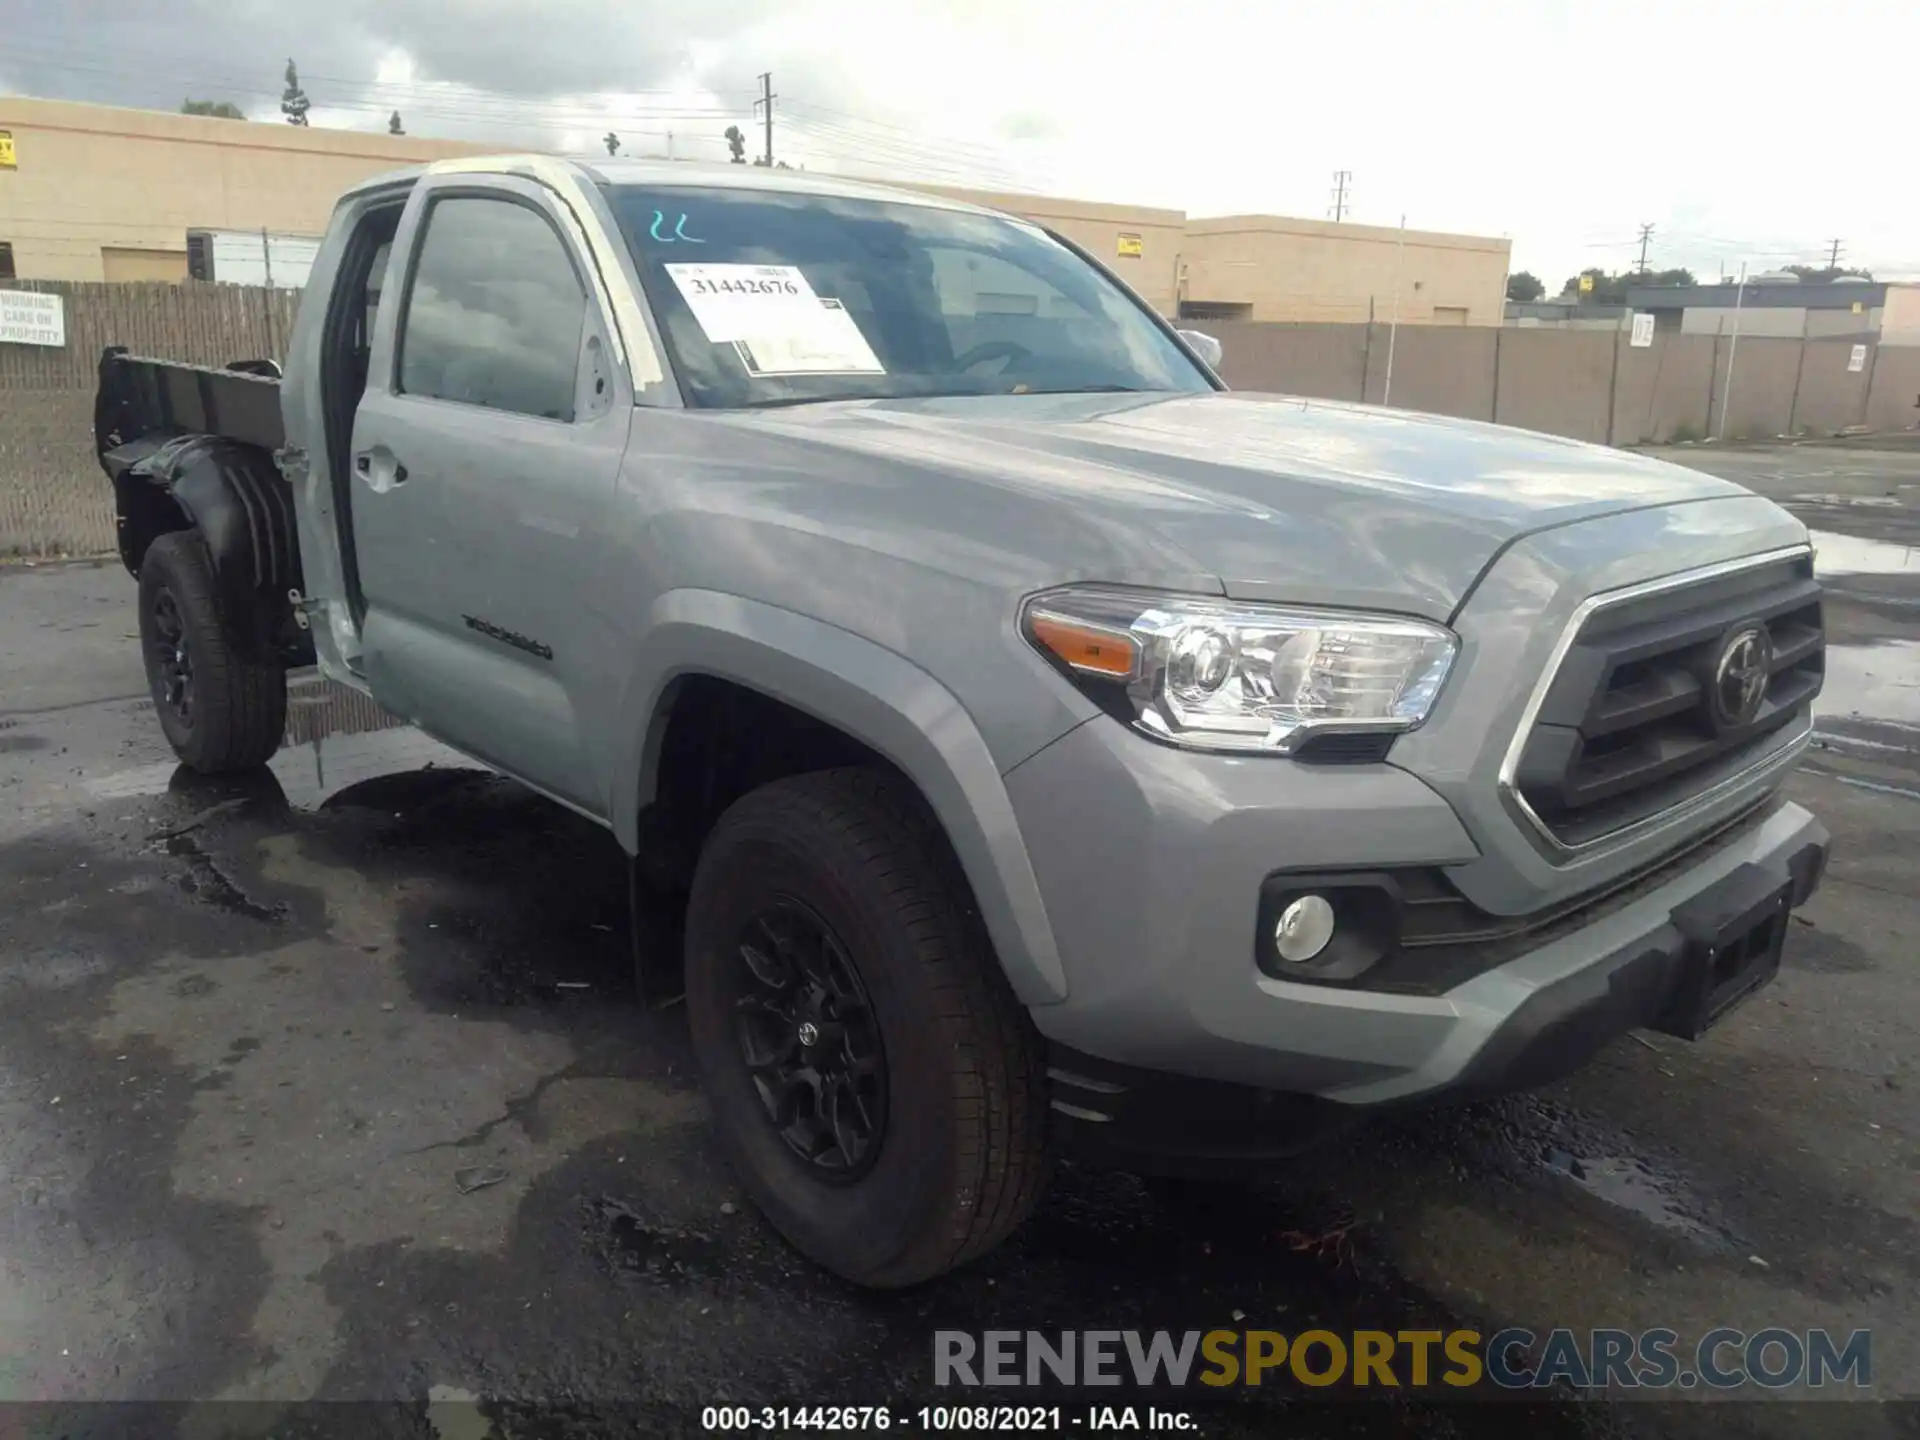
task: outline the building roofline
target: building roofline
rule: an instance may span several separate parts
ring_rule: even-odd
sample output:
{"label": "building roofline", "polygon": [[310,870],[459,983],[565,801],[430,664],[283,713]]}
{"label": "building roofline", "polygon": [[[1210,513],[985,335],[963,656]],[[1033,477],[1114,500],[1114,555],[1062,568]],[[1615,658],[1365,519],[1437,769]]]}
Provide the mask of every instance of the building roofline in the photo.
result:
{"label": "building roofline", "polygon": [[1634,309],[1646,311],[1698,308],[1797,308],[1824,310],[1849,310],[1855,302],[1871,308],[1883,305],[1889,285],[1884,282],[1837,283],[1833,282],[1759,283],[1749,280],[1743,288],[1736,283],[1707,285],[1631,288],[1626,292],[1627,303]]}
{"label": "building roofline", "polygon": [[1510,238],[1400,228],[1265,214],[1241,214],[1235,215],[1190,217],[1185,224],[1189,233],[1200,235],[1283,232],[1341,239],[1396,243],[1402,240],[1430,247],[1481,250],[1508,250],[1512,244]]}
{"label": "building roofline", "polygon": [[236,120],[163,111],[0,94],[0,128],[111,135],[136,140],[147,140],[390,161],[395,167],[487,151],[488,145],[430,137],[270,123],[262,120]]}

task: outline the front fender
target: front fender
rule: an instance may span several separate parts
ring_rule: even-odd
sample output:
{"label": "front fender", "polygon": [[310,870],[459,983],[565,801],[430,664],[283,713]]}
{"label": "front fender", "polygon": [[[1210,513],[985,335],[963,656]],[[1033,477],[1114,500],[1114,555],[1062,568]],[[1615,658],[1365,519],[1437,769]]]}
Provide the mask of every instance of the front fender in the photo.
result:
{"label": "front fender", "polygon": [[1029,1005],[1056,1003],[1067,996],[1066,979],[1042,897],[1000,773],[970,715],[951,692],[905,657],[842,629],[777,607],[713,591],[684,589],[666,593],[653,605],[618,714],[628,720],[616,745],[610,812],[616,834],[630,854],[638,848],[638,812],[654,798],[670,688],[680,676],[711,675],[756,690],[843,730],[892,762],[918,786],[941,823],[967,877],[1007,977],[1021,1000]]}

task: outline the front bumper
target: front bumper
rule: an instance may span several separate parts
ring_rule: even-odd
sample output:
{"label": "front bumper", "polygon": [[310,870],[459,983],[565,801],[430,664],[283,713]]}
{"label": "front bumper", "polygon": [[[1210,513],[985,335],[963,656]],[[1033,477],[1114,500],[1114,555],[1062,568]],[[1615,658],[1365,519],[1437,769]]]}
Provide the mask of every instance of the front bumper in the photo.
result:
{"label": "front bumper", "polygon": [[1054,1106],[1062,1127],[1139,1160],[1156,1144],[1219,1156],[1284,1152],[1294,1131],[1323,1129],[1367,1108],[1440,1096],[1469,1096],[1537,1085],[1575,1068],[1629,1028],[1661,1024],[1690,970],[1703,915],[1770,884],[1788,905],[1800,905],[1819,882],[1829,841],[1824,827],[1799,805],[1768,797],[1727,837],[1660,866],[1642,886],[1535,936],[1539,941],[1434,994],[1275,980],[1255,965],[1255,895],[1273,871],[1463,865],[1477,855],[1447,804],[1417,778],[1387,765],[1309,767],[1173,752],[1098,721],[1081,727],[1007,777],[1068,973],[1068,999],[1032,1012],[1054,1050]]}
{"label": "front bumper", "polygon": [[1817,889],[1827,861],[1828,836],[1818,822],[1788,815],[1793,837],[1761,861],[1746,860],[1669,910],[1663,920],[1561,978],[1536,987],[1442,1080],[1449,1059],[1369,1103],[1176,1076],[1116,1064],[1055,1044],[1048,1059],[1055,1130],[1069,1154],[1138,1173],[1203,1174],[1257,1173],[1371,1114],[1413,1103],[1472,1099],[1545,1085],[1583,1067],[1597,1052],[1632,1029],[1651,1028],[1692,1039],[1770,981],[1778,966],[1788,914]]}

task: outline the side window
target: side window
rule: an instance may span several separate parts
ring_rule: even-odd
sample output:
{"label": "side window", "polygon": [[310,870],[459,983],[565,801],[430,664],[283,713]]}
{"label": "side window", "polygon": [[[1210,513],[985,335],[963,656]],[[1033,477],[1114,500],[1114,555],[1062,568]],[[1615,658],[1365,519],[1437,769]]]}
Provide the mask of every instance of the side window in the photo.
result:
{"label": "side window", "polygon": [[535,416],[572,421],[587,300],[559,236],[536,210],[510,201],[466,196],[435,200],[428,212],[402,322],[397,382],[403,392]]}

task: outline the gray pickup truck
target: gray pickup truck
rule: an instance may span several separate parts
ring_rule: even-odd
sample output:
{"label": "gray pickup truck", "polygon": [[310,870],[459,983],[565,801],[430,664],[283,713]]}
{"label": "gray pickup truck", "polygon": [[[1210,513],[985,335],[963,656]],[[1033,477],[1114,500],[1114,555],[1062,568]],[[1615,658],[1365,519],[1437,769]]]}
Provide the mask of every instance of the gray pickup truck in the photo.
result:
{"label": "gray pickup truck", "polygon": [[684,955],[635,944],[643,995],[682,995],[715,1122],[745,1187],[800,1251],[863,1285],[904,1286],[978,1256],[1022,1222],[1061,1152],[1153,1174],[1257,1171],[1366,1113],[1542,1084],[1637,1026],[1694,1038],[1776,973],[1791,911],[1821,880],[1829,836],[1779,789],[1808,740],[1824,661],[1821,596],[1805,528],[1767,500],[1692,470],[1532,433],[1346,404],[1226,393],[1209,339],[1176,331],[1074,243],[1023,220],[924,196],[771,171],[508,157],[450,162],[365,182],[339,201],[284,361],[201,368],[106,352],[96,422],[160,723],[182,761],[203,772],[262,765],[283,737],[287,669],[311,664],[437,738],[608,828],[633,861],[637,892],[685,904]]}

